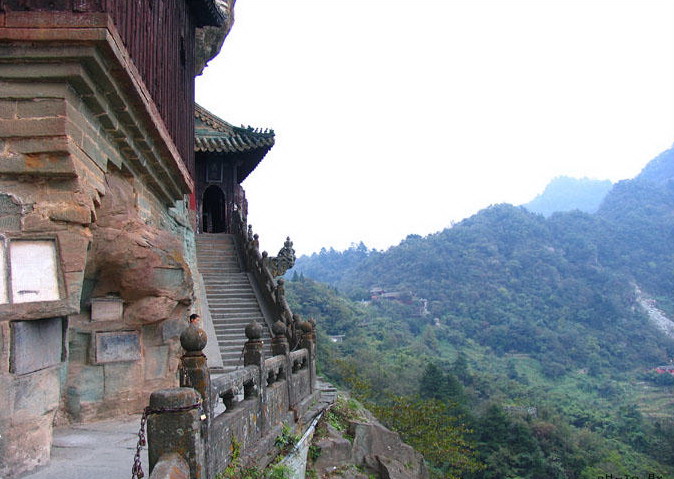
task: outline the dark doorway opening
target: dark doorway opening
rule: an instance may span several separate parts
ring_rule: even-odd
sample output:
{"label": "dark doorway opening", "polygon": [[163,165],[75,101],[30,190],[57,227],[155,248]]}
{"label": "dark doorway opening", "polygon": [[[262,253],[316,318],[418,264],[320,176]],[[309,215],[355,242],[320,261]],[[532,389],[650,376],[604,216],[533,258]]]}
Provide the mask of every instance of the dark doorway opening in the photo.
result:
{"label": "dark doorway opening", "polygon": [[210,185],[203,194],[202,207],[202,223],[201,221],[202,232],[211,233],[218,233],[227,232],[226,209],[226,205],[225,196],[222,191],[218,186]]}

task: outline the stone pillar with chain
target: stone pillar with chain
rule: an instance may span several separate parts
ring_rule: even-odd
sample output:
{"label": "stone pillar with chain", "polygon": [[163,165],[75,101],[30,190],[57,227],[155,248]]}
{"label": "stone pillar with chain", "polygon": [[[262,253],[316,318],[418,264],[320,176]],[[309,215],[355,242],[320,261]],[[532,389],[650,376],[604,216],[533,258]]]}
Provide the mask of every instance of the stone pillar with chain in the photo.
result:
{"label": "stone pillar with chain", "polygon": [[[207,478],[206,469],[205,447],[201,431],[201,400],[198,393],[193,388],[173,388],[156,391],[150,396],[150,404],[144,415],[147,419],[149,469],[151,474],[156,465],[172,455],[177,454],[188,464],[190,472],[190,479],[203,479]],[[134,476],[140,478],[144,477],[142,471],[134,465]]]}

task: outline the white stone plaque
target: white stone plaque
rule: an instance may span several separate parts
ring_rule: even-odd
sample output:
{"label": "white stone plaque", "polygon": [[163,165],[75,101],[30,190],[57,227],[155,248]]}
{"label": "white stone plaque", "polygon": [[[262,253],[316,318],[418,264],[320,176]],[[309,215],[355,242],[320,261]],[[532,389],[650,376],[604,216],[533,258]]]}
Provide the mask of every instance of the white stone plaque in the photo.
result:
{"label": "white stone plaque", "polygon": [[5,245],[1,242],[3,238],[0,238],[0,304],[6,303],[8,302],[7,293],[6,275],[7,275],[5,255]]}
{"label": "white stone plaque", "polygon": [[12,303],[21,303],[43,301],[51,301],[60,299],[58,283],[55,242],[48,240],[24,241],[17,240],[10,243],[11,279]]}
{"label": "white stone plaque", "polygon": [[123,314],[123,303],[122,299],[116,298],[92,298],[91,303],[91,321],[118,321],[122,320]]}

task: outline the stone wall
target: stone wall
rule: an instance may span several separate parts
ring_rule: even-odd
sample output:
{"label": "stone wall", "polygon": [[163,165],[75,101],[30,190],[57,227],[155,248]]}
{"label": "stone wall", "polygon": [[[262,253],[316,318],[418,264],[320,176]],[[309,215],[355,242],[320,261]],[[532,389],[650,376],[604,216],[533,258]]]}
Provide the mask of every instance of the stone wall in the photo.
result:
{"label": "stone wall", "polygon": [[193,184],[146,90],[115,33],[105,19],[92,18],[87,28],[11,28],[11,13],[0,13],[0,138],[0,336],[0,470],[0,477],[10,478],[48,461],[53,422],[84,421],[142,410],[152,390],[176,385],[180,348],[178,340],[193,300],[193,272],[196,264],[193,231],[185,199]]}

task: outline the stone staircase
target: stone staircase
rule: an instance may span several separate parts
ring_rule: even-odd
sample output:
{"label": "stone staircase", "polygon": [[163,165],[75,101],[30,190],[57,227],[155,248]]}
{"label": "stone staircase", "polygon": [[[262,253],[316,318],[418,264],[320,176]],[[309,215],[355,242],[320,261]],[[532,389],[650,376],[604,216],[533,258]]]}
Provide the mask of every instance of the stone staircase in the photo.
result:
{"label": "stone staircase", "polygon": [[242,270],[233,234],[196,234],[196,243],[198,267],[204,281],[210,313],[214,326],[220,352],[225,370],[230,370],[243,366],[242,351],[246,339],[245,328],[254,319],[263,326],[263,338],[267,357],[271,357],[271,338],[251,282],[249,274]]}

